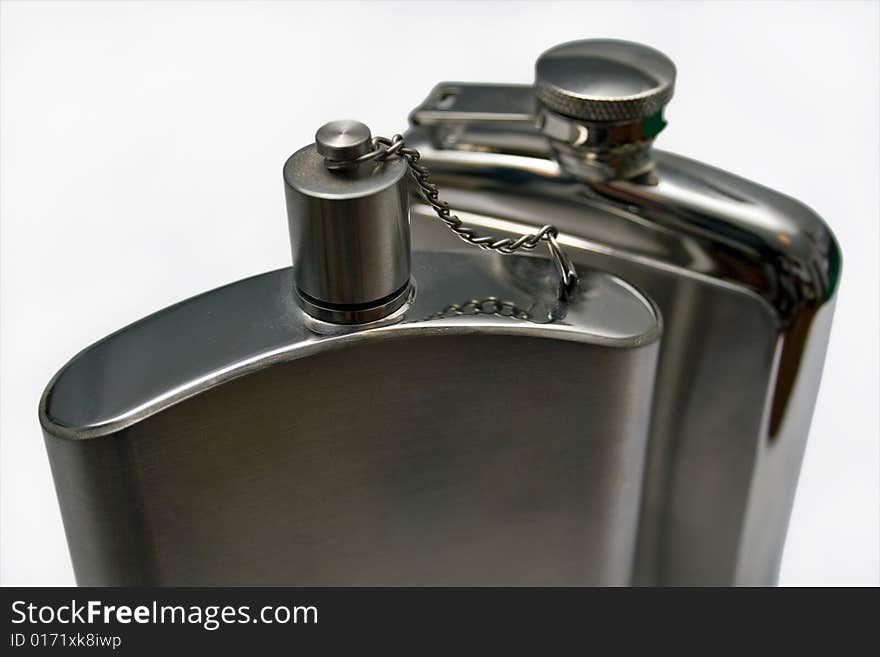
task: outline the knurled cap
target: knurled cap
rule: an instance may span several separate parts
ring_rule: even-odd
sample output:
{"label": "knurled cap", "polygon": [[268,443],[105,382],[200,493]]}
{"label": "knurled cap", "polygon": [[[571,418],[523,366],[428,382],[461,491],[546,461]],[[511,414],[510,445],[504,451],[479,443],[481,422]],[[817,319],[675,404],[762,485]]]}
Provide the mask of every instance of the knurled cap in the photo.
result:
{"label": "knurled cap", "polygon": [[549,49],[540,56],[536,64],[535,92],[539,102],[553,112],[584,121],[602,123],[639,121],[653,115],[669,102],[673,94],[676,70],[672,61],[659,51],[641,44],[622,40],[593,39],[569,42]]}

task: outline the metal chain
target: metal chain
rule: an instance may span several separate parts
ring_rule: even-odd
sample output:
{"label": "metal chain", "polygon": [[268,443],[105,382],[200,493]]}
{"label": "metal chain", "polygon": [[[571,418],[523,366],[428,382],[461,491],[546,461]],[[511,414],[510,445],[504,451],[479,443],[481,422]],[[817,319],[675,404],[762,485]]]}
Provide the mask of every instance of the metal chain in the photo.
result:
{"label": "metal chain", "polygon": [[481,300],[473,299],[461,304],[451,304],[441,311],[427,317],[425,321],[467,315],[481,315],[488,314],[530,321],[532,317],[529,311],[520,308],[510,301],[502,301],[495,297],[488,297]]}
{"label": "metal chain", "polygon": [[495,251],[505,254],[512,254],[521,249],[532,250],[542,241],[546,241],[553,260],[560,274],[559,298],[564,300],[568,299],[578,282],[578,274],[572,262],[558,244],[558,230],[553,225],[545,225],[535,233],[523,235],[515,239],[511,237],[499,238],[487,235],[479,235],[473,228],[466,226],[458,216],[452,213],[447,202],[439,199],[439,191],[436,185],[430,181],[430,175],[427,167],[419,163],[420,154],[417,149],[406,147],[403,136],[396,134],[391,138],[373,137],[373,150],[351,161],[342,162],[326,161],[327,166],[331,168],[345,168],[375,159],[381,161],[397,156],[405,158],[411,174],[416,182],[421,196],[433,209],[439,218],[461,239],[482,249]]}

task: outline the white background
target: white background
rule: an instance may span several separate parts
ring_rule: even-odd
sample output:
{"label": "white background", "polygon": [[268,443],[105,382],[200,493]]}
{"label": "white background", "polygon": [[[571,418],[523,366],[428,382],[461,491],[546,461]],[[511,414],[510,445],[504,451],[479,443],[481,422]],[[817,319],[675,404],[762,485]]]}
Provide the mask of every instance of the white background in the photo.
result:
{"label": "white background", "polygon": [[235,279],[286,265],[289,259],[280,166],[292,151],[312,141],[315,129],[328,119],[355,116],[383,135],[404,129],[408,111],[440,80],[530,82],[535,57],[548,46],[571,39],[601,36],[641,40],[671,55],[680,72],[659,146],[736,172],[804,200],[826,218],[842,243],[843,276],[828,358],[781,571],[781,584],[878,584],[878,544],[878,172],[878,4],[607,3],[510,3],[313,4],[309,3],[9,3],[2,5],[2,362],[0,423],[2,480],[2,582],[6,584],[70,584],[74,581],[37,417],[38,398],[53,373],[83,346],[158,308]]}

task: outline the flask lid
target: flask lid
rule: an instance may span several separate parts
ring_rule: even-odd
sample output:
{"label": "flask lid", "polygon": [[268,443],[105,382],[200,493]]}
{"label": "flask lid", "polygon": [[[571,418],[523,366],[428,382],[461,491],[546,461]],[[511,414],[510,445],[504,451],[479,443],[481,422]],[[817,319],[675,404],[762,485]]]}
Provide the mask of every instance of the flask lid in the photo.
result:
{"label": "flask lid", "polygon": [[673,94],[676,71],[673,62],[661,52],[642,44],[622,40],[593,39],[568,42],[552,48],[542,54],[536,64],[535,93],[540,103],[553,112],[569,117],[589,122],[604,123],[632,122],[647,119],[661,110],[669,101]]}
{"label": "flask lid", "polygon": [[297,300],[307,315],[320,321],[334,324],[361,325],[384,319],[403,307],[411,297],[411,268],[409,211],[407,191],[407,163],[402,158],[376,159],[365,158],[374,149],[370,129],[362,123],[345,120],[328,123],[317,131],[314,143],[299,150],[288,159],[283,170],[293,261],[293,276]]}

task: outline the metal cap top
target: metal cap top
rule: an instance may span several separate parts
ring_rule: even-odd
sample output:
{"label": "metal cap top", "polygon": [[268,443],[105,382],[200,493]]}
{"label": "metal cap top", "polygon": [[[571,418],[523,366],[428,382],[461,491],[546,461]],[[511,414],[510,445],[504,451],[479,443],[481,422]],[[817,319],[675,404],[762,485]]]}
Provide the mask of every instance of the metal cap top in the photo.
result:
{"label": "metal cap top", "polygon": [[369,152],[372,146],[372,138],[370,130],[365,124],[352,120],[337,120],[325,124],[318,130],[315,136],[315,143],[318,153],[330,160],[345,161],[351,161]]}
{"label": "metal cap top", "polygon": [[538,100],[550,110],[566,116],[591,122],[625,122],[642,120],[658,112],[672,98],[676,71],[673,62],[659,51],[641,44],[619,40],[594,39],[569,42],[552,48],[542,54],[536,64],[535,92]]}

